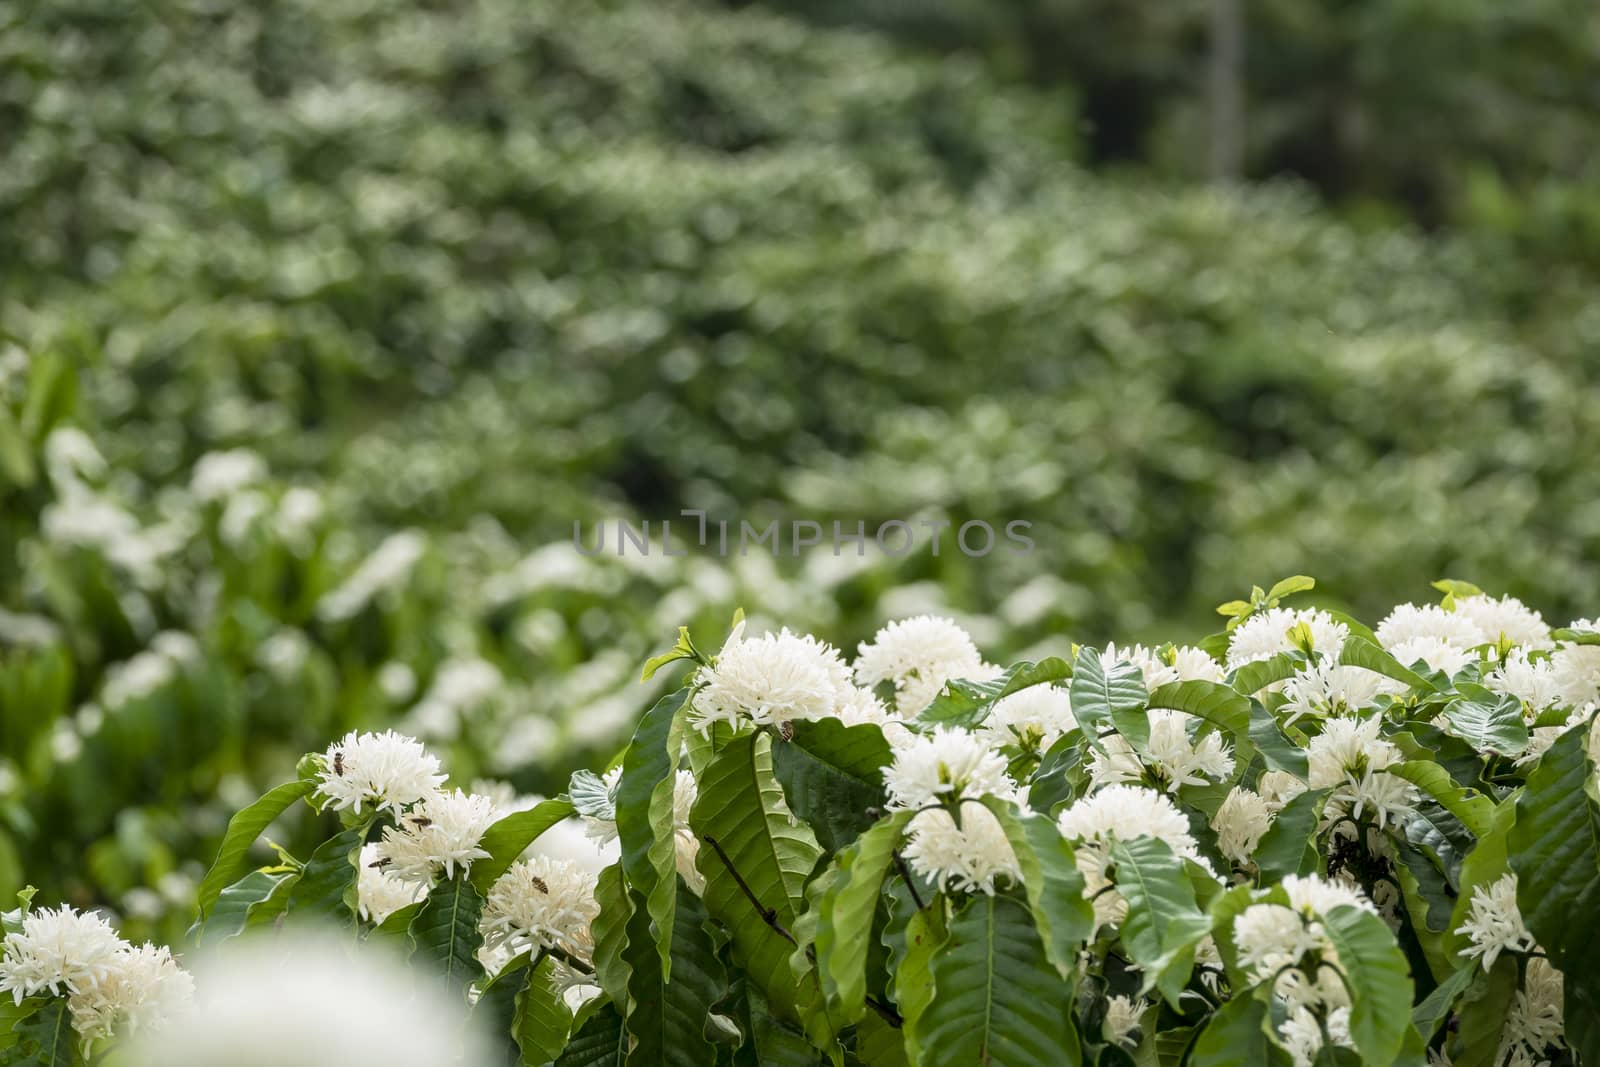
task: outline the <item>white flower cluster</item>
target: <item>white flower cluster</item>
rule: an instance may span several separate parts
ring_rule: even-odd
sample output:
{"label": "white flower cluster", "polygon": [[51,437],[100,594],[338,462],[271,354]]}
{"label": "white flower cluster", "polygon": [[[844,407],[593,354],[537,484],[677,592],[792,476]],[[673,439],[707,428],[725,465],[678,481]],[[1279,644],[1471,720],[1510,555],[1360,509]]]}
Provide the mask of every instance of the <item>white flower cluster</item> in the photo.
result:
{"label": "white flower cluster", "polygon": [[370,804],[373,811],[397,812],[436,793],[446,780],[437,758],[429,754],[421,742],[391,730],[380,733],[361,733],[353,731],[326,751],[318,780],[317,794],[333,809],[359,811]]}
{"label": "white flower cluster", "polygon": [[1139,669],[1147,690],[1152,693],[1165,685],[1178,682],[1199,680],[1213,682],[1223,682],[1224,672],[1220,664],[1202,649],[1190,646],[1170,648],[1165,656],[1158,650],[1139,644],[1119,648],[1114,642],[1108,643],[1101,657],[1103,663],[1127,663]]}
{"label": "white flower cluster", "polygon": [[1349,627],[1322,610],[1293,610],[1285,608],[1272,608],[1253,614],[1232,631],[1226,665],[1230,672],[1241,666],[1300,648],[1294,634],[1309,635],[1311,650],[1323,656],[1336,659],[1349,635]]}
{"label": "white flower cluster", "polygon": [[133,946],[119,937],[102,916],[63,907],[56,909],[30,910],[23,914],[20,929],[6,935],[0,955],[0,996],[9,993],[17,1006],[28,997],[44,994],[65,995],[74,1029],[86,1041],[97,1041],[115,1034],[131,1035],[160,1028],[193,997],[193,978],[176,964],[169,949],[148,944]]}
{"label": "white flower cluster", "polygon": [[907,827],[909,838],[903,854],[914,870],[942,886],[972,892],[994,893],[997,878],[1019,879],[1020,871],[1014,851],[995,815],[980,802],[985,796],[1021,803],[1021,793],[1006,771],[1006,761],[980,737],[968,731],[940,726],[929,735],[905,737],[894,745],[894,760],[883,772],[891,810],[917,812]]}
{"label": "white flower cluster", "polygon": [[1140,783],[1150,778],[1164,790],[1172,792],[1186,785],[1201,785],[1226,777],[1234,769],[1234,760],[1223,736],[1214,731],[1201,735],[1202,721],[1179,711],[1168,709],[1153,709],[1148,712],[1149,734],[1147,746],[1148,757],[1142,757],[1120,732],[1102,738],[1102,749],[1093,752],[1089,770],[1095,784]]}
{"label": "white flower cluster", "polygon": [[986,680],[998,674],[1000,669],[984,661],[968,633],[949,619],[925,615],[892,622],[880,630],[871,642],[860,644],[854,670],[856,683],[869,689],[890,682],[895,689],[895,708],[900,717],[908,718],[928,707],[950,679]]}
{"label": "white flower cluster", "polygon": [[1518,880],[1516,874],[1505,874],[1490,884],[1474,886],[1466,920],[1456,932],[1470,943],[1460,954],[1478,960],[1486,972],[1492,968],[1503,952],[1529,955],[1521,975],[1521,984],[1508,1013],[1495,1063],[1535,1063],[1547,1061],[1549,1048],[1564,1046],[1564,985],[1562,973],[1552,966],[1523,921],[1517,901]]}
{"label": "white flower cluster", "polygon": [[1400,750],[1392,743],[1379,736],[1381,721],[1376,718],[1360,719],[1346,717],[1331,719],[1324,723],[1322,732],[1311,739],[1307,747],[1309,767],[1308,785],[1314,789],[1328,788],[1332,790],[1324,807],[1324,822],[1337,822],[1345,816],[1358,820],[1367,817],[1381,829],[1394,819],[1415,809],[1418,790],[1409,781],[1387,772],[1386,768],[1402,761]]}
{"label": "white flower cluster", "polygon": [[1279,1032],[1297,1067],[1310,1067],[1326,1043],[1351,1046],[1349,1024],[1351,1003],[1336,948],[1328,938],[1323,922],[1328,913],[1345,905],[1376,914],[1373,904],[1356,888],[1315,877],[1287,876],[1281,884],[1290,904],[1260,903],[1249,905],[1234,920],[1234,939],[1241,965],[1255,982],[1272,982],[1272,993],[1282,1001],[1288,1014]]}
{"label": "white flower cluster", "polygon": [[1076,864],[1086,883],[1085,895],[1093,901],[1097,927],[1119,924],[1127,914],[1127,901],[1117,892],[1108,873],[1111,845],[1116,841],[1128,841],[1145,835],[1164,842],[1180,859],[1188,859],[1215,876],[1208,861],[1201,855],[1187,819],[1166,794],[1137,786],[1112,784],[1072,803],[1058,815],[1057,826],[1064,838],[1076,844]]}

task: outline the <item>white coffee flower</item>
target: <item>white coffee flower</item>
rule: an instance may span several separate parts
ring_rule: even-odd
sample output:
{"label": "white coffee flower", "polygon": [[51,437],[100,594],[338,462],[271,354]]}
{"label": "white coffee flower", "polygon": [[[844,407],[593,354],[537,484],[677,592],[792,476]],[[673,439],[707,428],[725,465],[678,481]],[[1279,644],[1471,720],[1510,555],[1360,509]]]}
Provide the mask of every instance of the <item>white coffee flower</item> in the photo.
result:
{"label": "white coffee flower", "polygon": [[1396,606],[1375,630],[1375,635],[1382,646],[1392,652],[1398,646],[1421,639],[1438,640],[1459,649],[1469,649],[1494,641],[1466,614],[1446,610],[1437,604],[1419,605],[1408,603]]}
{"label": "white coffee flower", "polygon": [[966,804],[961,806],[959,827],[950,812],[943,809],[925,810],[915,816],[908,827],[908,840],[901,853],[914,870],[943,888],[956,891],[994,893],[997,878],[1003,877],[1015,883],[1020,881],[1021,873],[1015,853],[998,820],[988,808],[978,804]]}
{"label": "white coffee flower", "polygon": [[1289,1051],[1294,1067],[1313,1067],[1325,1045],[1354,1048],[1350,1030],[1351,1008],[1342,1006],[1331,1011],[1326,1020],[1327,1041],[1324,1040],[1323,1027],[1312,1010],[1303,1007],[1292,1010],[1280,1030],[1285,1048]]}
{"label": "white coffee flower", "polygon": [[1288,771],[1264,771],[1257,780],[1256,789],[1269,811],[1275,814],[1296,797],[1305,792],[1308,788],[1305,783]]}
{"label": "white coffee flower", "polygon": [[701,668],[696,677],[697,688],[692,699],[695,724],[705,733],[715,722],[773,724],[796,720],[815,720],[834,715],[839,707],[856,699],[849,668],[835,648],[810,636],[787,631],[746,639],[740,627],[729,639],[713,665]]}
{"label": "white coffee flower", "polygon": [[1376,719],[1337,718],[1325,721],[1322,734],[1311,739],[1307,750],[1310,768],[1308,783],[1312,789],[1332,788],[1325,814],[1325,820],[1335,820],[1344,813],[1358,819],[1370,811],[1379,827],[1386,826],[1389,819],[1414,809],[1417,789],[1407,781],[1385,773],[1384,769],[1402,760],[1398,747],[1379,737],[1380,720]]}
{"label": "white coffee flower", "polygon": [[835,709],[835,715],[847,726],[868,724],[886,727],[895,721],[881,699],[868,689],[853,688]]}
{"label": "white coffee flower", "polygon": [[1272,814],[1265,800],[1255,792],[1237,785],[1228,794],[1210,822],[1218,837],[1218,847],[1223,854],[1238,864],[1249,864],[1259,842],[1271,825]]}
{"label": "white coffee flower", "polygon": [[1529,952],[1535,948],[1534,937],[1524,924],[1516,899],[1518,878],[1514,873],[1504,875],[1488,886],[1475,886],[1470,901],[1468,918],[1456,932],[1468,938],[1471,943],[1461,954],[1481,961],[1485,971],[1492,969],[1502,951]]}
{"label": "white coffee flower", "polygon": [[370,803],[375,811],[394,811],[434,794],[445,781],[437,758],[428,753],[419,741],[391,730],[380,734],[351,732],[326,751],[317,791],[335,810],[358,809]]}
{"label": "white coffee flower", "polygon": [[513,956],[535,948],[559,948],[585,961],[593,951],[591,924],[601,910],[595,897],[597,873],[573,861],[536,856],[514,863],[489,890],[481,923],[485,944],[492,949],[507,949]]}
{"label": "white coffee flower", "polygon": [[1103,751],[1096,751],[1091,755],[1090,774],[1096,785],[1142,782],[1147,771],[1163,789],[1172,792],[1185,785],[1202,785],[1230,774],[1235,763],[1223,737],[1214,731],[1195,739],[1202,721],[1172,709],[1154,709],[1148,712],[1149,734],[1148,746],[1149,760],[1142,759],[1127,740],[1121,734],[1110,734],[1102,740]]}
{"label": "white coffee flower", "polygon": [[191,975],[176,964],[168,947],[146,943],[138,947],[127,946],[113,958],[113,964],[105,981],[92,990],[69,996],[69,1008],[75,1028],[87,1041],[98,1041],[112,1036],[127,1037],[160,1031],[172,1017],[186,1009],[194,994],[194,983]]}
{"label": "white coffee flower", "polygon": [[1550,629],[1539,612],[1528,607],[1521,600],[1508,596],[1496,598],[1484,594],[1455,599],[1454,611],[1474,623],[1484,635],[1484,641],[1493,643],[1504,639],[1512,645],[1533,649],[1547,648],[1551,646]]}
{"label": "white coffee flower", "polygon": [[1556,678],[1551,660],[1547,658],[1533,659],[1526,649],[1511,649],[1504,662],[1483,677],[1483,685],[1494,692],[1515,697],[1524,704],[1524,719],[1533,720],[1543,710],[1562,701],[1562,687]]}
{"label": "white coffee flower", "polygon": [[271,937],[244,938],[230,944],[228,951],[199,961],[196,1002],[156,1035],[137,1042],[118,1057],[130,1067],[330,1067],[381,1064],[385,1067],[434,1067],[495,1062],[493,1053],[460,999],[420,978],[406,963],[373,944],[353,953],[344,938],[332,931],[320,933],[287,930]]}
{"label": "white coffee flower", "polygon": [[427,887],[414,882],[406,881],[390,873],[377,844],[369,843],[362,847],[359,859],[360,867],[357,880],[358,908],[361,919],[380,925],[396,912],[420,900]]}
{"label": "white coffee flower", "polygon": [[1085,896],[1093,900],[1098,927],[1118,924],[1126,914],[1126,901],[1113,888],[1108,872],[1111,843],[1147,836],[1163,841],[1179,858],[1191,860],[1214,875],[1209,863],[1199,852],[1187,819],[1166,795],[1147,788],[1120,784],[1107,786],[1088,796],[1078,799],[1059,814],[1056,826],[1067,840],[1077,843],[1076,864],[1086,881]]}
{"label": "white coffee flower", "polygon": [[1564,1019],[1564,979],[1562,973],[1553,967],[1545,956],[1535,956],[1527,961],[1522,984],[1515,997],[1507,1017],[1503,1034],[1503,1044],[1519,1044],[1525,1047],[1530,1057],[1541,1059],[1549,1046],[1565,1046]]}
{"label": "white coffee flower", "polygon": [[69,907],[31,910],[24,915],[20,930],[6,935],[0,955],[0,995],[10,993],[17,1006],[26,998],[45,992],[53,994],[90,994],[109,979],[117,957],[127,946],[101,915],[91,912],[79,912]]}
{"label": "white coffee flower", "polygon": [[1550,661],[1551,681],[1558,695],[1558,703],[1576,708],[1591,704],[1600,699],[1600,645],[1564,645],[1551,653]]}
{"label": "white coffee flower", "polygon": [[1203,649],[1191,646],[1180,646],[1172,650],[1173,661],[1172,666],[1177,673],[1179,681],[1206,681],[1221,684],[1225,679],[1225,673],[1222,665]]}
{"label": "white coffee flower", "polygon": [[1369,705],[1385,692],[1404,692],[1404,686],[1372,671],[1360,667],[1338,664],[1330,660],[1321,660],[1300,671],[1283,683],[1282,691],[1285,701],[1279,711],[1288,725],[1302,718],[1323,718],[1351,713]]}
{"label": "white coffee flower", "polygon": [[1104,1035],[1108,1042],[1130,1050],[1138,1045],[1138,1032],[1141,1016],[1150,1006],[1142,999],[1117,995],[1109,998],[1104,1023]]}
{"label": "white coffee flower", "polygon": [[1419,637],[1393,645],[1389,650],[1396,660],[1409,668],[1421,662],[1429,672],[1440,671],[1452,678],[1478,657],[1473,650],[1459,647],[1435,637]]}
{"label": "white coffee flower", "polygon": [[191,475],[190,489],[196,498],[205,502],[221,500],[247,487],[263,480],[267,475],[267,466],[259,455],[245,448],[207,453],[198,460]]}
{"label": "white coffee flower", "polygon": [[884,770],[884,781],[891,810],[910,810],[957,800],[993,796],[1009,799],[1016,795],[1017,787],[1008,775],[1006,759],[991,749],[976,735],[958,728],[937,726],[931,734],[910,736],[895,746],[893,763]]}
{"label": "white coffee flower", "polygon": [[1017,745],[1029,751],[1043,752],[1061,736],[1077,726],[1072,710],[1069,693],[1066,689],[1052,685],[1036,685],[1006,696],[995,703],[981,729],[981,737],[989,746]]}
{"label": "white coffee flower", "polygon": [[1152,693],[1163,685],[1180,680],[1178,670],[1164,661],[1156,650],[1140,644],[1120,647],[1109,642],[1101,656],[1101,663],[1108,668],[1114,664],[1125,663],[1140,669],[1146,690]]}
{"label": "white coffee flower", "polygon": [[1234,630],[1231,636],[1226,667],[1231,671],[1247,663],[1267,659],[1279,653],[1295,650],[1298,646],[1289,634],[1303,623],[1310,633],[1312,649],[1324,657],[1337,658],[1348,635],[1348,626],[1334,619],[1325,611],[1272,608],[1253,615]]}
{"label": "white coffee flower", "polygon": [[1349,906],[1376,915],[1378,910],[1358,887],[1325,879],[1315,875],[1287,875],[1281,885],[1288,896],[1292,907],[1308,918],[1324,916],[1338,907]]}
{"label": "white coffee flower", "polygon": [[1321,947],[1324,941],[1321,930],[1314,927],[1292,909],[1275,904],[1264,903],[1247,906],[1234,920],[1234,938],[1240,961],[1258,981],[1270,978],[1286,967],[1295,965],[1309,952]]}
{"label": "white coffee flower", "polygon": [[927,707],[951,679],[985,680],[995,674],[996,668],[984,662],[970,636],[951,619],[923,615],[891,622],[877,632],[872,642],[860,643],[854,669],[856,683],[871,689],[883,683],[892,683],[896,693],[896,712],[903,718],[909,718]]}
{"label": "white coffee flower", "polygon": [[489,856],[479,845],[484,833],[497,819],[492,800],[487,797],[472,795],[458,789],[449,793],[435,794],[424,799],[399,818],[398,825],[386,827],[378,847],[378,861],[389,861],[384,869],[406,881],[428,884],[441,872],[448,878],[469,870],[472,862]]}
{"label": "white coffee flower", "polygon": [[43,994],[66,995],[74,1030],[85,1040],[98,1041],[115,1033],[129,1035],[160,1028],[169,1014],[180,1009],[194,988],[188,974],[177,967],[168,949],[147,944],[136,948],[119,938],[102,916],[63,908],[28,911],[22,918],[21,929],[6,935],[0,957],[0,996],[9,993],[17,1006],[28,997]]}

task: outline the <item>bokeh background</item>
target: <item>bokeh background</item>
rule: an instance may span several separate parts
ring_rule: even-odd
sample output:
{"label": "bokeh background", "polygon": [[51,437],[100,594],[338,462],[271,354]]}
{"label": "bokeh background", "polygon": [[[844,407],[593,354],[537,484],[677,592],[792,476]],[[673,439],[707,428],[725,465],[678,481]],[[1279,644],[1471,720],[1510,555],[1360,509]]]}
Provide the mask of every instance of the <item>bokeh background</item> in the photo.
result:
{"label": "bokeh background", "polygon": [[[1600,603],[1600,18],[1580,0],[1167,0],[778,0],[754,4],[685,0],[20,0],[0,8],[0,898],[31,881],[44,901],[112,907],[131,936],[179,937],[197,880],[230,811],[348,728],[397,725],[437,745],[457,779],[553,793],[574,766],[603,763],[662,683],[640,684],[638,665],[686,624],[714,644],[736,608],[852,646],[888,618],[929,610],[957,615],[997,661],[1074,641],[1192,638],[1215,628],[1214,605],[1293,572],[1316,575],[1324,601],[1371,616],[1457,576],[1568,619]],[[573,521],[673,519],[683,507],[738,521],[1029,520],[1033,555],[773,558],[584,558],[572,548]]]}

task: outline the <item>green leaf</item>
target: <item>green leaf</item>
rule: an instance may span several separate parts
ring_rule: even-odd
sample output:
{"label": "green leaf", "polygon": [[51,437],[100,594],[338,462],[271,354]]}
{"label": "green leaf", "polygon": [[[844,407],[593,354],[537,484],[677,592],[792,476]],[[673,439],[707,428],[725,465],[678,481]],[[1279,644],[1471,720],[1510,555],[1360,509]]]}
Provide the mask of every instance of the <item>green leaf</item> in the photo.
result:
{"label": "green leaf", "polygon": [[706,657],[695,647],[687,627],[679,627],[677,643],[671,650],[648,660],[642,670],[641,681],[648,681],[662,668],[676,661],[687,659],[694,660],[703,664],[708,662]]}
{"label": "green leaf", "polygon": [[615,1004],[626,1004],[630,969],[623,955],[627,945],[627,927],[632,918],[633,907],[619,862],[605,868],[599,876],[595,896],[601,910],[591,926],[594,943],[593,960],[599,985]]}
{"label": "green leaf", "polygon": [[1268,1007],[1258,998],[1247,996],[1237,996],[1223,1004],[1202,1029],[1195,1041],[1190,1052],[1189,1067],[1253,1067],[1290,1062],[1288,1055],[1268,1038]]}
{"label": "green leaf", "polygon": [[942,904],[920,908],[903,881],[896,881],[888,894],[889,917],[880,938],[887,951],[890,992],[902,1019],[902,1037],[911,1063],[921,1063],[916,1040],[917,1023],[931,1002],[934,993],[932,964],[948,937]]}
{"label": "green leaf", "polygon": [[867,959],[879,896],[911,812],[899,812],[862,834],[855,842],[838,853],[834,862],[838,873],[821,899],[815,939],[816,963],[823,990],[838,1003],[838,1018],[847,1025],[860,1019],[865,1009]]}
{"label": "green leaf", "polygon": [[1175,1009],[1192,972],[1196,947],[1211,930],[1211,920],[1199,907],[1183,862],[1164,841],[1143,836],[1111,844],[1112,880],[1128,903],[1128,914],[1119,934],[1129,956],[1143,971],[1143,993],[1156,988]]}
{"label": "green leaf", "polygon": [[1352,633],[1346,640],[1340,654],[1340,664],[1361,667],[1400,681],[1412,689],[1423,692],[1434,691],[1436,687],[1427,679],[1399,663],[1397,659],[1374,642]]}
{"label": "green leaf", "polygon": [[1301,592],[1313,590],[1316,585],[1315,579],[1305,575],[1294,575],[1277,581],[1266,594],[1266,604],[1274,605],[1283,598]]}
{"label": "green leaf", "polygon": [[558,798],[543,801],[530,810],[515,812],[491,824],[480,840],[479,847],[490,854],[473,862],[471,870],[471,881],[480,894],[486,894],[493,885],[517,860],[520,855],[546,830],[574,814],[574,806],[567,800]]}
{"label": "green leaf", "polygon": [[1148,697],[1148,707],[1177,710],[1205,721],[1235,738],[1248,737],[1250,731],[1251,701],[1228,686],[1201,680],[1168,683],[1160,687]]}
{"label": "green leaf", "polygon": [[1292,677],[1306,666],[1306,656],[1301,652],[1283,652],[1266,659],[1244,664],[1232,671],[1228,678],[1229,685],[1239,693],[1246,696],[1252,696],[1272,684]]}
{"label": "green leaf", "polygon": [[1600,943],[1600,811],[1590,793],[1595,773],[1585,749],[1589,726],[1585,722],[1562,734],[1534,767],[1515,806],[1515,821],[1507,836],[1508,863],[1518,877],[1517,900],[1525,923],[1564,977],[1566,1017],[1574,1047],[1584,1062],[1600,1062],[1600,1032],[1587,1021],[1600,1018],[1600,966],[1594,956],[1594,946]]}
{"label": "green leaf", "polygon": [[329,919],[340,925],[355,925],[357,913],[357,885],[359,854],[366,835],[364,826],[345,830],[326,841],[313,852],[288,891],[284,910],[295,918],[310,917]]}
{"label": "green leaf", "polygon": [[555,1062],[555,1067],[623,1067],[628,1047],[628,1038],[622,1018],[614,1004],[608,1003],[603,1005],[580,1026]]}
{"label": "green leaf", "polygon": [[1454,610],[1454,599],[1465,598],[1483,595],[1483,591],[1477,586],[1468,582],[1451,579],[1440,579],[1431,583],[1431,587],[1445,594],[1443,605],[1447,610]]}
{"label": "green leaf", "polygon": [[1074,848],[1060,834],[1053,820],[1040,815],[1021,817],[1012,805],[992,797],[984,801],[1001,826],[1017,858],[1026,897],[1050,962],[1064,979],[1076,974],[1078,952],[1092,935],[1095,926],[1093,906],[1084,896],[1085,882],[1076,865]]}
{"label": "green leaf", "polygon": [[1306,751],[1287,736],[1272,714],[1259,703],[1252,701],[1249,735],[1252,742],[1261,754],[1269,769],[1288,772],[1303,781],[1309,777],[1309,764]]}
{"label": "green leaf", "polygon": [[287,903],[287,894],[299,877],[293,871],[277,872],[256,870],[224,889],[215,902],[208,917],[195,925],[190,932],[190,938],[199,946],[209,945],[242,933],[246,928],[267,921],[279,914]]}
{"label": "green leaf", "polygon": [[410,936],[415,945],[414,959],[426,961],[434,966],[449,988],[463,993],[482,970],[475,956],[483,942],[479,929],[484,900],[468,879],[459,875],[434,886],[410,925]]}
{"label": "green leaf", "polygon": [[610,789],[601,777],[586,769],[580,769],[572,774],[569,781],[568,794],[576,814],[615,822],[615,804]]}
{"label": "green leaf", "polygon": [[574,1019],[562,996],[552,985],[554,960],[545,956],[531,971],[524,986],[516,995],[514,1026],[515,1037],[522,1054],[522,1063],[530,1066],[550,1063],[560,1055],[567,1042]]}
{"label": "green leaf", "polygon": [[1529,742],[1529,733],[1522,716],[1521,702],[1517,697],[1506,695],[1496,701],[1480,700],[1458,700],[1450,703],[1445,710],[1446,732],[1466,740],[1479,752],[1491,752],[1513,756],[1525,751]]}
{"label": "green leaf", "polygon": [[770,737],[762,731],[735,736],[703,770],[690,824],[703,843],[697,854],[697,867],[707,880],[703,897],[708,912],[731,932],[734,958],[781,1018],[804,1023],[821,998],[815,974],[799,975],[790,962],[792,943],[778,930],[793,931],[803,905],[805,885],[822,852],[809,828],[792,816],[773,772]]}
{"label": "green leaf", "polygon": [[1588,630],[1577,630],[1566,628],[1562,628],[1552,631],[1552,638],[1565,644],[1586,645],[1600,645],[1600,632]]}
{"label": "green leaf", "polygon": [[674,725],[685,704],[689,691],[681,689],[658,700],[644,715],[623,758],[621,778],[616,793],[616,817],[624,872],[631,887],[646,897],[648,912],[656,924],[658,944],[664,970],[670,976],[670,951],[676,894],[676,844],[673,829],[674,797],[679,748],[669,743],[674,734]]}
{"label": "green leaf", "polygon": [[1353,1045],[1368,1063],[1391,1063],[1396,1059],[1410,1024],[1408,1014],[1396,1006],[1413,1004],[1413,989],[1406,960],[1387,925],[1375,915],[1349,905],[1339,905],[1327,913],[1322,920],[1327,936],[1337,951],[1351,1001],[1350,1031]]}
{"label": "green leaf", "polygon": [[1448,1045],[1453,1064],[1459,1067],[1496,1067],[1500,1064],[1504,1025],[1519,986],[1517,961],[1509,956],[1501,956],[1488,974],[1478,971],[1460,1008],[1458,1029]]}
{"label": "green leaf", "polygon": [[472,1020],[482,1032],[508,1053],[508,1062],[520,1064],[522,1060],[521,1051],[515,1045],[516,1032],[517,1000],[529,982],[529,973],[533,960],[532,952],[525,951],[506,964],[499,972],[478,983],[478,995],[470,1010]]}
{"label": "green leaf", "polygon": [[1031,687],[1065,680],[1073,676],[1073,667],[1058,657],[1048,657],[1037,662],[1021,662],[1010,667],[997,678],[987,681],[953,680],[917,718],[919,722],[960,726],[969,729],[981,724],[994,704],[1004,697]]}
{"label": "green leaf", "polygon": [[53,996],[44,1000],[37,1010],[22,1018],[13,1028],[19,1043],[7,1054],[4,1063],[18,1067],[80,1067],[85,1061],[79,1056],[78,1037],[73,1027],[66,997]]}
{"label": "green leaf", "polygon": [[[902,1029],[890,1025],[877,1015],[870,1013],[861,1019],[857,1026],[856,1056],[865,1067],[909,1067],[906,1044]],[[809,1063],[816,1063],[814,1055]]]}
{"label": "green leaf", "polygon": [[1260,881],[1264,884],[1276,883],[1289,874],[1306,873],[1309,863],[1314,867],[1316,860],[1316,831],[1324,801],[1331,789],[1306,790],[1293,798],[1274,816],[1272,823],[1257,845],[1253,858],[1260,873]]}
{"label": "green leaf", "polygon": [[630,968],[628,986],[631,1002],[626,1021],[628,1031],[635,1043],[626,1060],[630,1067],[657,1065],[696,1067],[716,1061],[716,1049],[704,1034],[707,1016],[723,995],[726,985],[723,968],[705,928],[706,912],[701,902],[680,880],[676,880],[677,912],[670,949],[673,963],[670,983],[663,973],[643,902],[636,893],[623,954]]}
{"label": "green leaf", "polygon": [[1425,1040],[1431,1040],[1455,1008],[1456,1003],[1481,971],[1475,960],[1469,960],[1433,989],[1424,1000],[1413,1009],[1412,1022]]}
{"label": "green leaf", "polygon": [[734,1067],[818,1067],[819,1053],[799,1030],[773,1016],[767,1003],[758,990],[740,981],[738,989],[739,1016],[748,1039],[734,1054]]}
{"label": "green leaf", "polygon": [[1074,716],[1085,731],[1094,734],[1114,725],[1125,734],[1131,729],[1134,733],[1127,739],[1138,748],[1148,743],[1148,721],[1134,718],[1135,714],[1144,711],[1148,702],[1148,695],[1140,669],[1126,663],[1113,664],[1108,672],[1095,648],[1085,647],[1079,650],[1070,687],[1070,699]]}
{"label": "green leaf", "polygon": [[200,884],[197,895],[200,919],[205,919],[225,888],[241,876],[251,847],[266,828],[298,800],[310,795],[316,787],[315,780],[301,779],[276,787],[236,814],[230,820],[215,862]]}
{"label": "green leaf", "polygon": [[1477,838],[1488,832],[1494,818],[1495,805],[1491,799],[1473,789],[1461,786],[1438,764],[1417,760],[1411,760],[1388,766],[1386,772],[1411,782],[1452,814]]}
{"label": "green leaf", "polygon": [[992,1067],[1030,1067],[1081,1064],[1081,1052],[1071,1013],[1072,991],[1051,966],[1027,908],[1014,898],[980,894],[970,897],[951,921],[948,941],[932,961],[933,1000],[916,1018],[914,1028],[919,1067],[969,1067],[980,1063]]}
{"label": "green leaf", "polygon": [[[18,1003],[13,996],[0,995],[0,1054],[20,1043],[21,1035],[16,1028],[41,1008],[47,999],[43,997],[28,997]],[[6,1062],[5,1057],[0,1057],[0,1063]]]}
{"label": "green leaf", "polygon": [[893,758],[879,726],[869,724],[847,726],[835,718],[792,723],[793,739],[777,741],[773,747],[774,770],[790,808],[814,830],[821,845],[829,855],[847,845],[876,822],[872,809],[881,809],[885,802],[881,771]]}

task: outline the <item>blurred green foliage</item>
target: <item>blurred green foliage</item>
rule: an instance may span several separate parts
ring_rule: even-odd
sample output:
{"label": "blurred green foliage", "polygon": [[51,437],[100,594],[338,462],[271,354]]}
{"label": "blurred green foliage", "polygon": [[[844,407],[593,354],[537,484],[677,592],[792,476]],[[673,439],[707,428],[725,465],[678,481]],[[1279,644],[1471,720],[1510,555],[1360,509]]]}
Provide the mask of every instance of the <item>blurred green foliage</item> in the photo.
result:
{"label": "blurred green foliage", "polygon": [[[1563,618],[1593,606],[1600,588],[1595,359],[1600,313],[1575,257],[1548,251],[1522,200],[1474,176],[1475,202],[1499,221],[1444,235],[1336,216],[1300,185],[1221,190],[1090,171],[1077,117],[1100,107],[1097,69],[1138,73],[1194,49],[1183,6],[1085,28],[1102,5],[1061,4],[1060,20],[1002,26],[1008,6],[940,7],[980,56],[941,59],[867,31],[817,28],[777,13],[688,2],[526,3],[34,0],[0,30],[0,597],[5,649],[0,667],[0,896],[26,872],[58,897],[110,901],[161,924],[171,909],[125,893],[165,879],[172,909],[237,799],[352,727],[399,723],[448,750],[457,779],[494,775],[524,790],[555,790],[573,764],[603,759],[653,693],[634,672],[684,622],[715,634],[735,609],[853,643],[891,614],[957,612],[998,656],[1058,640],[1205,632],[1211,606],[1266,578],[1310,571],[1331,600],[1373,615],[1446,572],[1525,597]],[[1039,548],[1033,556],[584,560],[568,545],[574,520],[677,518],[685,506],[735,520],[1027,519]],[[1452,108],[1405,149],[1444,176],[1503,153],[1555,176],[1562,167],[1451,130],[1470,116]],[[1407,211],[1405,160],[1377,146],[1351,166],[1387,220]],[[1011,53],[1049,39],[1067,50],[1048,78]],[[1280,125],[1294,133],[1317,129],[1288,93]],[[1154,130],[1176,105],[1167,86],[1144,103]],[[1403,33],[1374,24],[1362,36],[1406,56]],[[1434,199],[1463,222],[1454,189]]]}

